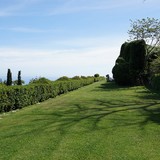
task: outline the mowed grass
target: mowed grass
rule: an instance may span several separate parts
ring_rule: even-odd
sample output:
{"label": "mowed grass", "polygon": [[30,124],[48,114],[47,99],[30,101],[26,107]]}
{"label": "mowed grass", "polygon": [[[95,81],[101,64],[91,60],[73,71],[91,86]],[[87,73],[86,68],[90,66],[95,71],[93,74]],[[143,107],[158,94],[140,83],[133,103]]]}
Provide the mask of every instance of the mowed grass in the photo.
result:
{"label": "mowed grass", "polygon": [[0,160],[160,160],[160,97],[155,93],[153,93],[143,87],[119,87],[112,83],[98,82],[93,84],[46,101],[40,104],[30,106],[18,111],[0,115]]}

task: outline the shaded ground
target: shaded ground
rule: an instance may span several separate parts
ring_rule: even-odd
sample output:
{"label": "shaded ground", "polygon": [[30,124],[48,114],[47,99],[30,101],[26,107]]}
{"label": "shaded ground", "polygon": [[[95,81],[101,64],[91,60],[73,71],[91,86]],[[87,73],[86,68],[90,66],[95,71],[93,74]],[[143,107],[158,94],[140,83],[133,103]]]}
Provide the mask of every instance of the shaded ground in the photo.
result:
{"label": "shaded ground", "polygon": [[11,113],[7,116],[1,116],[0,125],[0,144],[2,149],[0,152],[0,156],[3,159],[55,159],[59,160],[71,159],[80,160],[93,159],[97,160],[106,159],[153,159],[158,160],[160,155],[159,151],[160,143],[160,95],[151,92],[143,87],[119,87],[113,83],[104,83],[100,82],[97,83],[47,101],[41,104],[29,107],[15,113]]}

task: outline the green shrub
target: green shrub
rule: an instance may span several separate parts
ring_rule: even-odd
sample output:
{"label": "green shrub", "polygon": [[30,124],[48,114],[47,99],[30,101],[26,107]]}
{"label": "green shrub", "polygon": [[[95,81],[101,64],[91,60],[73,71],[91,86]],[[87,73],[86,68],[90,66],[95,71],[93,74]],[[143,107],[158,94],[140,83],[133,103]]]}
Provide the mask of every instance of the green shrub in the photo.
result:
{"label": "green shrub", "polygon": [[129,69],[129,65],[124,59],[120,57],[120,58],[117,59],[116,64],[112,70],[113,74],[113,78],[114,78],[116,83],[120,85],[129,85],[131,83],[130,80]]}
{"label": "green shrub", "polygon": [[71,79],[66,76],[63,76],[58,79],[56,80],[59,81],[65,81]]}
{"label": "green shrub", "polygon": [[122,44],[120,54],[116,61],[116,63],[112,70],[113,76],[115,80],[116,83],[123,85],[140,85],[142,82],[142,75],[144,71],[145,65],[146,48],[146,44],[144,40],[138,40],[128,43],[126,43]]}
{"label": "green shrub", "polygon": [[81,79],[82,78],[78,76],[74,76],[74,77],[71,78],[77,80]]}
{"label": "green shrub", "polygon": [[155,74],[151,79],[151,87],[156,90],[160,90],[160,74]]}
{"label": "green shrub", "polygon": [[17,109],[20,109],[26,106],[34,104],[47,100],[47,99],[56,97],[58,95],[69,92],[84,86],[87,85],[88,85],[94,82],[94,77],[91,78],[81,79],[78,80],[72,79],[64,81],[59,81],[51,82],[44,78],[37,79],[28,85],[24,86],[11,86],[9,87],[1,85],[0,88],[0,112],[6,112]]}
{"label": "green shrub", "polygon": [[85,76],[81,76],[82,79],[87,79],[87,77]]}
{"label": "green shrub", "polygon": [[53,81],[49,81],[51,80],[44,78],[46,77],[41,77],[39,78],[31,79],[29,83],[30,84],[41,84],[39,83],[45,84],[49,84]]}

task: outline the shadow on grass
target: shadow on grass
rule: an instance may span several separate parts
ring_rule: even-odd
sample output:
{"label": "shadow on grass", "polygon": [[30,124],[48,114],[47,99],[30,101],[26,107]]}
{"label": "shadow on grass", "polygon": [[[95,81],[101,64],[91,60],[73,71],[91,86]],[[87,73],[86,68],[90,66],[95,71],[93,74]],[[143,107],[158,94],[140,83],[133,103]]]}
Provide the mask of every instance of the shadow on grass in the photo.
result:
{"label": "shadow on grass", "polygon": [[[40,122],[41,120],[42,123],[40,128],[38,128],[38,132],[44,131],[44,132],[48,130],[54,132],[58,132],[62,135],[64,135],[68,133],[76,134],[81,134],[98,130],[102,130],[105,129],[106,131],[115,128],[115,129],[119,127],[137,126],[141,129],[144,129],[147,124],[151,122],[159,125],[160,123],[160,108],[153,108],[159,105],[160,107],[160,102],[146,103],[138,102],[140,103],[135,102],[135,103],[126,104],[125,102],[118,105],[109,101],[104,101],[94,100],[98,107],[89,107],[89,108],[84,105],[75,104],[72,109],[62,110],[57,111],[49,115],[45,115],[45,114],[40,115],[41,119],[36,119],[31,122],[33,123]],[[106,125],[100,123],[102,123],[104,119],[110,122],[110,126]],[[82,129],[82,130],[77,129],[78,127]],[[144,118],[139,118],[139,116],[143,117]],[[34,131],[32,129],[31,133]],[[133,114],[136,113],[136,115]],[[34,130],[37,131],[37,129]]]}
{"label": "shadow on grass", "polygon": [[114,82],[108,82],[103,84],[102,84],[94,90],[97,91],[112,91],[115,90],[113,91],[118,90],[124,90],[129,88],[129,86],[120,86],[118,85]]}
{"label": "shadow on grass", "polygon": [[[33,115],[26,115],[29,116],[34,116],[34,118],[27,122],[28,124],[28,128],[31,128],[27,132],[23,133],[18,133],[12,136],[16,136],[24,134],[29,134],[45,132],[53,133],[60,133],[61,137],[67,134],[82,134],[88,132],[92,132],[97,130],[101,130],[105,129],[107,131],[114,128],[132,126],[137,126],[143,129],[147,124],[151,122],[160,125],[160,102],[159,97],[156,93],[152,95],[149,91],[146,93],[137,93],[139,97],[139,101],[128,102],[126,101],[116,101],[114,102],[110,100],[103,100],[95,99],[91,101],[86,103],[84,102],[80,104],[78,103],[71,106],[67,108],[60,108],[51,113],[48,113],[44,111],[40,113],[36,113]],[[100,86],[99,89],[107,92],[111,90],[127,89],[127,87],[119,87],[113,83],[108,83]],[[151,96],[156,101],[150,102],[152,101],[144,101]],[[34,123],[35,124],[39,123],[35,127]]]}
{"label": "shadow on grass", "polygon": [[143,99],[147,99],[156,100],[160,100],[160,92],[152,89],[150,88],[146,88],[146,90],[136,92],[140,94],[138,95]]}

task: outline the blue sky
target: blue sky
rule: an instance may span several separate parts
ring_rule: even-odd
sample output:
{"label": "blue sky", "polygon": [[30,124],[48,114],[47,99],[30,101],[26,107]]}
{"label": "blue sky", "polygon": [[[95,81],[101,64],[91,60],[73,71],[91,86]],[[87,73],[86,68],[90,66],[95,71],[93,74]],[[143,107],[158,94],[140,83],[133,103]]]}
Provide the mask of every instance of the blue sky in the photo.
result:
{"label": "blue sky", "polygon": [[130,27],[130,19],[134,20],[149,17],[159,18],[160,2],[159,0],[98,0],[1,0],[0,3],[0,75],[5,80],[7,69],[10,68],[14,77],[16,78],[18,71],[22,70],[22,79],[27,77],[32,78],[39,77],[56,78],[65,75],[71,77],[77,75],[93,75],[97,73],[104,76],[111,73],[112,68],[119,53],[120,47],[128,38],[127,32]]}

